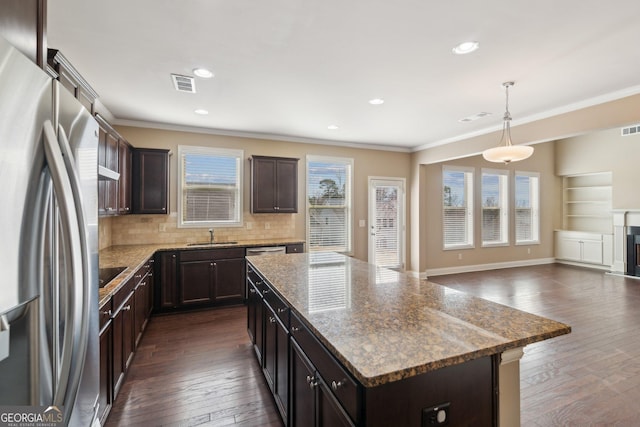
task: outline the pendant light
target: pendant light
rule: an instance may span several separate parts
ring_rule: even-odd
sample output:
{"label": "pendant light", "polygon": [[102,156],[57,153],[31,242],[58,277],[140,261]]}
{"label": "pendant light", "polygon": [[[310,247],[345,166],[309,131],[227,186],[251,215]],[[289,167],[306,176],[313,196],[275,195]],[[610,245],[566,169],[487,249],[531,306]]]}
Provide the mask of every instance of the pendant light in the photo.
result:
{"label": "pendant light", "polygon": [[505,87],[506,99],[506,110],[504,116],[503,130],[499,144],[497,147],[485,150],[482,154],[485,160],[492,162],[509,164],[507,163],[523,160],[529,157],[533,154],[534,148],[530,146],[514,145],[512,143],[510,132],[510,126],[511,116],[508,108],[509,94],[509,88],[513,86],[514,82],[511,81],[503,83],[503,87]]}

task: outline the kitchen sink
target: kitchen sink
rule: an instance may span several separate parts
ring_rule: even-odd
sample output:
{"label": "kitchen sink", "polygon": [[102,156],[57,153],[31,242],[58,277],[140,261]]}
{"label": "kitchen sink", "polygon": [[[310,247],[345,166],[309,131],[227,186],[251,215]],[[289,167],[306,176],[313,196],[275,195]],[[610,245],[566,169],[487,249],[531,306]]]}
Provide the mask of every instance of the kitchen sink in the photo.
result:
{"label": "kitchen sink", "polygon": [[206,247],[212,246],[229,245],[237,244],[239,242],[235,241],[231,241],[227,242],[216,242],[212,243],[208,242],[198,243],[190,243],[186,245],[192,247],[194,247],[192,246]]}

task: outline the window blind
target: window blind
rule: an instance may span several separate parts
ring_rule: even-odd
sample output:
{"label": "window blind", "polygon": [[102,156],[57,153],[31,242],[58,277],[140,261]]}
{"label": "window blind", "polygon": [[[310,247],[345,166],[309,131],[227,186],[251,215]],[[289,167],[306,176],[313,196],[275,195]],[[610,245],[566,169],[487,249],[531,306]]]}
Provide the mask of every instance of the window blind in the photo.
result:
{"label": "window blind", "polygon": [[330,158],[316,158],[309,155],[307,163],[308,246],[310,251],[327,250],[342,252],[349,252],[351,248],[351,217],[350,213],[351,207],[351,185],[352,159]]}
{"label": "window blind", "polygon": [[521,172],[516,172],[515,181],[515,225],[516,243],[527,243],[539,241],[539,176],[536,174],[529,174]]}
{"label": "window blind", "polygon": [[472,247],[473,243],[473,204],[472,200],[473,188],[473,169],[469,168],[465,168],[443,167],[443,236],[444,248]]}
{"label": "window blind", "polygon": [[193,225],[204,226],[210,224],[218,224],[233,225],[241,222],[241,166],[242,152],[237,150],[207,150],[199,147],[193,150],[182,149],[180,155],[181,169],[180,167],[181,193],[180,220],[182,225]]}
{"label": "window blind", "polygon": [[508,171],[483,171],[481,183],[482,217],[482,241],[483,245],[508,244]]}

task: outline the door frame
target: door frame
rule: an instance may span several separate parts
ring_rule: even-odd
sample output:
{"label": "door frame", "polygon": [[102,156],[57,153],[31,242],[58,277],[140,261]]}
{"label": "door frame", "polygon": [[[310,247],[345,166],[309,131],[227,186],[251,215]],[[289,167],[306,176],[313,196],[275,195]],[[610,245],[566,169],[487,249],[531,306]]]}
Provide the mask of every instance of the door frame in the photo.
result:
{"label": "door frame", "polygon": [[400,177],[392,177],[370,176],[368,178],[368,224],[367,228],[368,244],[368,262],[374,265],[375,256],[375,252],[374,238],[371,231],[375,216],[375,195],[372,201],[372,191],[375,187],[373,185],[386,183],[393,185],[397,185],[400,187],[399,200],[399,207],[400,211],[398,215],[400,231],[399,235],[400,239],[399,243],[400,247],[400,268],[404,270],[406,266],[406,178]]}

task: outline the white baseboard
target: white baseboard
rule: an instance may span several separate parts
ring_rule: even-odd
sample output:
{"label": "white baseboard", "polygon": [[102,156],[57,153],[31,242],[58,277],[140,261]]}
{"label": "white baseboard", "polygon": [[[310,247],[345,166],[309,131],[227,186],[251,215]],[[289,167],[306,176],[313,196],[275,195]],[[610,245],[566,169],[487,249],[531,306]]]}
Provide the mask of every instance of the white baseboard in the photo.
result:
{"label": "white baseboard", "polygon": [[571,261],[561,259],[557,259],[556,262],[562,264],[577,266],[582,267],[595,269],[602,270],[607,272],[611,272],[611,270],[612,270],[610,265],[599,265],[595,264],[583,263]]}
{"label": "white baseboard", "polygon": [[428,269],[424,272],[419,274],[419,278],[426,279],[429,277],[450,274],[454,274],[498,269],[519,267],[536,265],[551,264],[556,262],[556,258],[541,258],[535,259],[484,264],[476,265],[469,265],[452,267]]}

